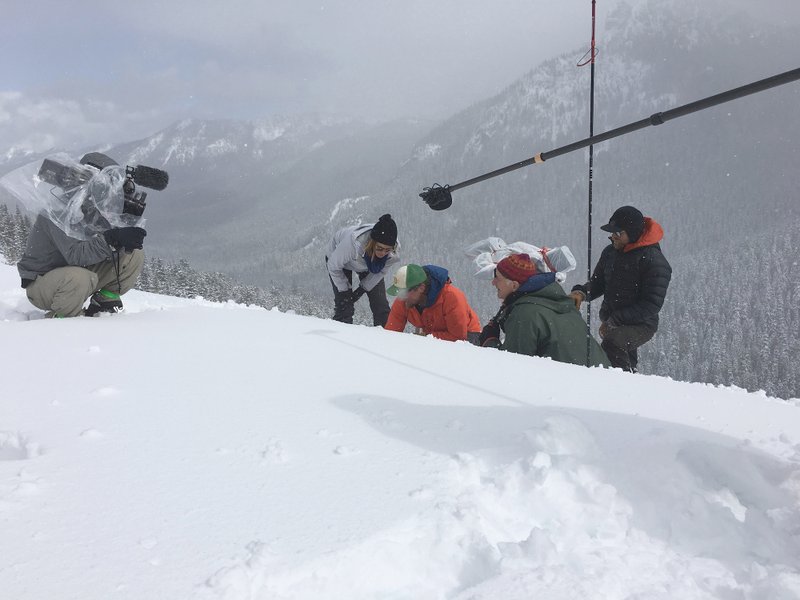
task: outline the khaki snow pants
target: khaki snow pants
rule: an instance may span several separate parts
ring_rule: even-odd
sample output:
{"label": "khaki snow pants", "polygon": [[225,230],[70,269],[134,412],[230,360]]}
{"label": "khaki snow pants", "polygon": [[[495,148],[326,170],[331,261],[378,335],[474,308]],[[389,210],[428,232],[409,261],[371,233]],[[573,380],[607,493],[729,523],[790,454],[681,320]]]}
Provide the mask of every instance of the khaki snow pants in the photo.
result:
{"label": "khaki snow pants", "polygon": [[94,293],[103,288],[109,291],[124,294],[134,287],[144,264],[144,251],[137,249],[130,253],[119,252],[119,279],[117,276],[116,263],[113,259],[85,267],[70,266],[60,267],[39,276],[26,289],[27,297],[34,306],[47,312],[47,316],[75,317],[81,314],[85,301]]}

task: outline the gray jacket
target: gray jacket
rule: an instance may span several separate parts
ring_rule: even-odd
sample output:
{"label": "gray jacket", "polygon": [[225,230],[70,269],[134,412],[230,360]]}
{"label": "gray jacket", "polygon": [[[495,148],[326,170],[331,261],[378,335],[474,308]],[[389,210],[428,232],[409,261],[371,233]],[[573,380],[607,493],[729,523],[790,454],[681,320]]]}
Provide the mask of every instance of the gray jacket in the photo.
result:
{"label": "gray jacket", "polygon": [[85,241],[78,240],[68,236],[44,214],[39,214],[28,237],[26,248],[23,255],[16,265],[23,282],[23,287],[27,287],[26,281],[33,281],[39,276],[59,267],[68,266],[79,266],[84,267],[112,259],[113,251],[101,233]]}
{"label": "gray jacket", "polygon": [[[346,227],[336,232],[327,252],[327,267],[332,280],[340,292],[349,290],[350,286],[344,273],[344,269],[359,273],[368,272],[368,268],[363,256],[374,224]],[[360,286],[369,292],[383,279],[388,271],[388,267],[400,260],[392,250],[382,270],[378,273],[370,273],[360,282]]]}

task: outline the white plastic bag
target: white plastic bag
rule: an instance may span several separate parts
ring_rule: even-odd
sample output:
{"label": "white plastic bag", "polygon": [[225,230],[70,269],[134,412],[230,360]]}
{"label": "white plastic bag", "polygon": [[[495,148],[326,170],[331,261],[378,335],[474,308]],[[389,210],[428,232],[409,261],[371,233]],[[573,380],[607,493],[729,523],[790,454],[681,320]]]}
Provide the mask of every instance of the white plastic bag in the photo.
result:
{"label": "white plastic bag", "polygon": [[507,245],[501,238],[491,237],[475,243],[465,249],[465,253],[473,259],[478,269],[474,275],[483,278],[491,278],[496,265],[504,258],[512,254],[528,254],[536,265],[539,272],[555,272],[557,281],[562,282],[566,279],[566,273],[575,269],[577,264],[573,255],[567,246],[560,246],[555,248],[539,247],[523,242],[515,242]]}

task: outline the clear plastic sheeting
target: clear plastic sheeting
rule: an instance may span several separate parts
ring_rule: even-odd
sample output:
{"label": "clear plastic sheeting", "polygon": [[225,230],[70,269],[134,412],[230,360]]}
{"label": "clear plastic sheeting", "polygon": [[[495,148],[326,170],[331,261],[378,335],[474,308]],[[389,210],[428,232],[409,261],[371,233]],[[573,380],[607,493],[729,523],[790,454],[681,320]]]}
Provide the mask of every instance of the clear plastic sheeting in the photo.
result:
{"label": "clear plastic sheeting", "polygon": [[91,164],[82,164],[65,154],[55,154],[43,160],[28,164],[4,176],[0,181],[0,185],[11,194],[32,215],[44,214],[70,237],[86,240],[101,232],[116,227],[143,226],[145,220],[141,216],[125,213],[125,199],[126,167],[115,164],[105,166],[101,169]]}
{"label": "clear plastic sheeting", "polygon": [[478,269],[474,276],[488,279],[493,276],[493,272],[498,262],[512,254],[528,254],[536,265],[539,272],[555,272],[557,281],[562,282],[566,279],[566,273],[575,269],[577,264],[573,255],[567,246],[561,246],[553,248],[540,247],[521,241],[508,244],[498,237],[491,237],[475,243],[465,249],[465,253],[473,259]]}

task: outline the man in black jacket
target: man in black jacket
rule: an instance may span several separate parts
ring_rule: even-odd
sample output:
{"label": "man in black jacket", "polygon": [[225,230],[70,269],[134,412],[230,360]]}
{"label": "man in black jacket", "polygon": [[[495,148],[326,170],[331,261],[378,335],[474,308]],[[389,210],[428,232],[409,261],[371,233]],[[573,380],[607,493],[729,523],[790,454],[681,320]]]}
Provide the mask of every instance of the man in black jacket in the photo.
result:
{"label": "man in black jacket", "polygon": [[601,325],[599,331],[604,349],[613,367],[636,372],[638,360],[637,348],[651,339],[657,331],[659,320],[658,314],[663,304],[671,277],[672,269],[662,253],[658,242],[663,238],[663,230],[658,223],[631,206],[623,206],[614,212],[608,224],[600,228],[610,233],[611,243],[603,251],[590,281],[583,285],[574,286],[570,295],[579,309],[583,300],[592,300],[604,296],[600,311]]}

